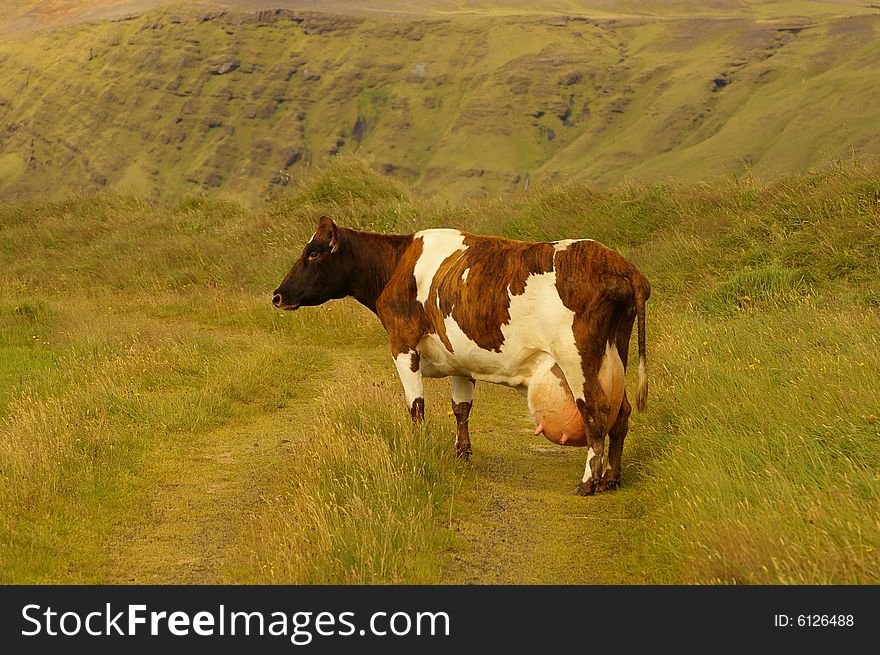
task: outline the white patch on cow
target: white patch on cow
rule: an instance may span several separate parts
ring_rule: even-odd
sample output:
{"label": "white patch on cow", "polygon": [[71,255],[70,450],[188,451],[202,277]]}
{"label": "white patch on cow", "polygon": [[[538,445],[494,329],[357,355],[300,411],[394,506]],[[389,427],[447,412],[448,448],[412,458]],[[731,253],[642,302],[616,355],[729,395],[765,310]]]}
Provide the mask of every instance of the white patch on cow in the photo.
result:
{"label": "white patch on cow", "polygon": [[311,244],[314,240],[314,239],[317,234],[317,232],[314,232],[310,238],[308,242],[308,244]]}
{"label": "white patch on cow", "polygon": [[556,351],[556,361],[562,370],[573,396],[576,401],[585,399],[584,392],[585,377],[583,373],[581,356],[576,347],[573,334],[569,327],[569,335],[571,339],[571,347],[561,348]]}
{"label": "white patch on cow", "polygon": [[463,271],[462,276],[462,281],[466,283],[470,268],[467,268]]}
{"label": "white patch on cow", "polygon": [[574,243],[582,241],[594,241],[591,239],[566,239],[553,242],[555,252],[560,252],[565,250]]}
{"label": "white patch on cow", "polygon": [[467,402],[472,404],[473,401],[475,386],[471,380],[465,377],[452,376],[451,389],[452,401],[457,404]]}
{"label": "white patch on cow", "polygon": [[591,478],[591,462],[596,456],[596,455],[592,447],[589,447],[586,462],[584,474],[582,480],[583,483],[587,483]]}
{"label": "white patch on cow", "polygon": [[460,231],[451,229],[432,229],[416,233],[413,238],[421,238],[423,242],[422,253],[416,263],[413,271],[417,288],[417,300],[424,306],[430,292],[432,283],[437,272],[444,261],[456,252],[468,249],[464,244],[464,236]]}
{"label": "white patch on cow", "polygon": [[556,274],[552,271],[528,276],[523,294],[511,296],[509,308],[510,322],[501,326],[504,342],[498,351],[486,350],[469,338],[458,325],[451,314],[444,318],[445,334],[453,350],[448,350],[436,334],[428,334],[419,343],[422,374],[428,377],[461,376],[505,385],[524,390],[537,369],[552,367],[554,361],[558,361],[576,398],[583,398],[583,375],[572,329],[575,314],[562,303],[556,288]]}
{"label": "white patch on cow", "polygon": [[408,408],[411,408],[416,398],[424,398],[423,379],[420,371],[412,371],[411,367],[413,351],[402,353],[393,358],[403,387]]}

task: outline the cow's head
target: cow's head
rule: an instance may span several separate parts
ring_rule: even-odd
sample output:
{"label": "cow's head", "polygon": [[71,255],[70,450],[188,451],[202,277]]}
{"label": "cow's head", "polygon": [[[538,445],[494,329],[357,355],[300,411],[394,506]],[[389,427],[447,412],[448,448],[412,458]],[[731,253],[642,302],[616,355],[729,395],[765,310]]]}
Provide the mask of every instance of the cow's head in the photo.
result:
{"label": "cow's head", "polygon": [[301,306],[316,306],[332,299],[342,298],[350,294],[350,272],[347,265],[348,261],[341,241],[339,227],[329,218],[325,216],[319,219],[317,230],[304,248],[301,255],[279,286],[273,293],[272,301],[275,306],[284,310],[294,310]]}

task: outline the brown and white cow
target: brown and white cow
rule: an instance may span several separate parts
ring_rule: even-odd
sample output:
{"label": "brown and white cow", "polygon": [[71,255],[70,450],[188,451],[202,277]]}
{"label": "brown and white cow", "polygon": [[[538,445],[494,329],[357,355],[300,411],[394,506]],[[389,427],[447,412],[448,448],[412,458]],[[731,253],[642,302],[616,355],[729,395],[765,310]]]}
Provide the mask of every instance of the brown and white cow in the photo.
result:
{"label": "brown and white cow", "polygon": [[[413,420],[424,418],[423,377],[452,377],[452,408],[457,421],[456,451],[461,458],[471,454],[468,422],[476,380],[508,385],[526,393],[539,433],[559,444],[588,447],[585,472],[575,491],[583,496],[615,487],[620,482],[622,450],[631,410],[623,384],[633,323],[638,318],[639,372],[637,406],[644,409],[647,398],[645,346],[645,302],[651,293],[647,279],[618,253],[590,239],[535,243],[472,234],[453,229],[429,229],[409,235],[377,234],[338,227],[330,218],[322,217],[311,240],[273,295],[273,305],[286,311],[351,296],[377,314],[390,338],[392,354]],[[609,435],[609,458],[604,459],[604,435]]]}

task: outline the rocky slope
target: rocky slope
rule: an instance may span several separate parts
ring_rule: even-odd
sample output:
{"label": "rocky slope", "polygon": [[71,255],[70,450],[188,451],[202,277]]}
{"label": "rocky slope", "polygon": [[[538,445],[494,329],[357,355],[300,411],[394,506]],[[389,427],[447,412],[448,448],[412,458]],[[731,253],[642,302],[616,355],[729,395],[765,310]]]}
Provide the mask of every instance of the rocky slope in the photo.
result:
{"label": "rocky slope", "polygon": [[765,177],[839,157],[880,152],[880,109],[875,96],[880,63],[880,10],[841,6],[840,15],[703,15],[610,17],[606,6],[594,15],[457,15],[393,18],[278,9],[241,11],[190,5],[6,36],[0,42],[0,200],[55,197],[101,189],[138,193],[166,200],[192,193],[218,193],[255,202],[335,156],[357,150],[381,169],[414,185],[420,192],[449,199],[527,189],[533,184],[568,177],[607,186],[627,178],[654,179],[670,176],[697,179],[748,172]]}

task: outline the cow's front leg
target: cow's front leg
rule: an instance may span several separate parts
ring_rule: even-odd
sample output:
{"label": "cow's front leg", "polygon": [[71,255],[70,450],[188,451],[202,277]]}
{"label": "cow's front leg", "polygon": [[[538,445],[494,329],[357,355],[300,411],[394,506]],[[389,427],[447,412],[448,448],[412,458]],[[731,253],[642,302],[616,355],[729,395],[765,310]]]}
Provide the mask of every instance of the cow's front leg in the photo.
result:
{"label": "cow's front leg", "polygon": [[472,406],[475,386],[474,380],[463,377],[452,377],[452,410],[457,422],[456,445],[456,455],[462,459],[468,459],[472,453],[468,424],[469,414]]}
{"label": "cow's front leg", "polygon": [[394,361],[403,387],[408,408],[414,422],[419,425],[424,419],[424,388],[422,376],[419,367],[420,358],[417,351],[413,350],[396,355]]}

